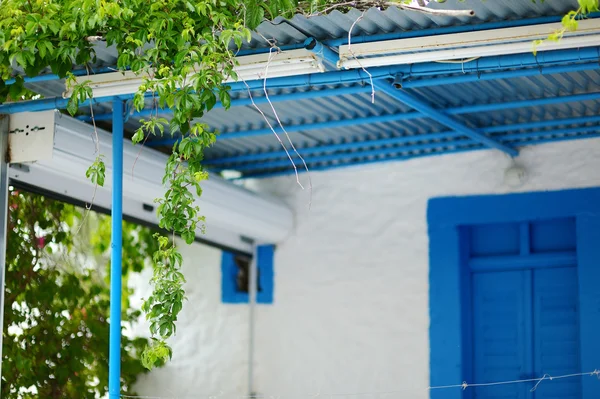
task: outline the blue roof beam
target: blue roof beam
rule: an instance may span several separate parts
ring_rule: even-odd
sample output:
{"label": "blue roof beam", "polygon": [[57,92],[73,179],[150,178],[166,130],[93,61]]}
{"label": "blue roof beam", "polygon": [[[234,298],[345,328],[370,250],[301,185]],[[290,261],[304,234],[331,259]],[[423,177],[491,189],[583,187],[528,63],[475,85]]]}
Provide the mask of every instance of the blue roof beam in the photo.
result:
{"label": "blue roof beam", "polygon": [[[576,49],[562,50],[543,52],[533,56],[533,54],[517,54],[483,58],[462,64],[447,64],[433,62],[409,65],[401,65],[386,67],[368,68],[373,79],[380,79],[391,78],[397,74],[401,74],[405,79],[436,76],[446,74],[463,74],[472,73],[481,74],[488,72],[502,71],[510,76],[509,69],[515,68],[522,69],[535,67],[539,69],[537,73],[530,71],[521,76],[530,76],[536,74],[543,74],[543,68],[560,65],[571,67],[567,64],[597,63],[600,58],[600,47],[588,47]],[[370,83],[369,75],[360,69],[353,69],[314,74],[268,79],[267,84],[267,89],[308,87],[355,83]],[[51,98],[11,103],[0,104],[0,113],[12,113],[66,108],[68,99],[56,98]],[[246,82],[252,90],[263,90],[263,80],[254,80]],[[232,91],[247,91],[247,87],[242,82],[230,84]],[[110,102],[114,97],[94,98],[94,103]],[[133,98],[133,94],[119,97],[125,100]],[[479,80],[472,76],[468,76],[469,81]],[[460,83],[460,81],[452,80],[448,84]],[[405,87],[409,87],[410,82],[405,82]],[[505,75],[500,78],[510,77]],[[573,68],[583,68],[578,66]],[[511,76],[520,76],[516,74]]]}
{"label": "blue roof beam", "polygon": [[[268,97],[264,96],[257,96],[233,99],[231,99],[230,107],[243,106],[249,106],[253,104],[264,104],[270,102],[274,103],[279,102],[292,101],[337,96],[371,92],[371,88],[363,85],[353,85],[353,86],[334,88],[328,88],[319,90],[311,89],[304,91],[273,95]],[[133,112],[132,117],[145,117],[157,114],[156,109],[152,108]],[[104,114],[96,114],[93,118],[97,121],[111,120],[113,114],[108,113]],[[166,108],[158,108],[158,114],[172,114],[173,110]],[[92,119],[90,115],[82,115],[76,118],[90,123]],[[223,107],[221,102],[217,102],[213,109],[218,109]]]}
{"label": "blue roof beam", "polygon": [[[600,61],[586,63],[552,66],[484,73],[472,73],[446,77],[432,77],[408,80],[402,75],[401,86],[406,89],[475,82],[543,75],[547,75],[600,69]],[[355,94],[365,92],[371,92],[370,86],[356,86],[332,89],[310,90],[274,95],[270,96],[271,102],[297,101],[303,99],[319,98],[349,94]],[[231,99],[231,107],[252,105],[250,98]],[[132,117],[145,117],[155,114],[156,110],[152,108],[133,112]],[[96,114],[94,120],[99,121],[111,120],[112,113],[105,114]],[[255,104],[269,103],[267,97],[260,95],[253,96]],[[78,119],[88,122],[92,119],[90,115],[80,115]],[[172,114],[172,109],[159,109],[159,114]],[[217,102],[214,108],[222,108],[222,104]]]}
{"label": "blue roof beam", "polygon": [[[454,107],[436,111],[451,115],[456,115],[474,113],[479,113],[502,110],[532,107],[573,102],[600,100],[600,92],[561,96],[496,103],[482,104]],[[343,119],[295,125],[289,125],[285,127],[288,133],[299,132],[304,132],[312,130],[339,128],[351,126],[406,120],[412,120],[425,117],[419,112],[409,112],[407,113],[398,113],[383,115],[376,115],[357,118]],[[260,129],[232,132],[225,132],[218,136],[218,140],[229,140],[247,137],[264,136],[274,134],[270,128],[260,128]],[[152,147],[161,146],[171,146],[180,138],[169,138],[169,139],[149,141],[145,144]],[[278,133],[283,133],[279,126],[274,129]],[[389,90],[393,93],[398,90],[390,86]]]}
{"label": "blue roof beam", "polygon": [[[309,171],[321,170],[368,163],[404,160],[424,156],[439,155],[451,153],[484,149],[488,147],[467,138],[461,138],[457,140],[371,149],[362,149],[350,152],[303,157],[309,167]],[[600,125],[567,129],[561,129],[509,134],[498,138],[499,142],[510,144],[516,144],[520,146],[541,144],[551,142],[600,137]],[[296,173],[292,166],[288,157],[276,160],[258,163],[250,163],[232,167],[221,168],[221,170],[228,169],[233,169],[244,173],[244,178],[257,177],[263,177]],[[294,154],[290,154],[296,165],[302,165],[303,161]],[[303,173],[307,170],[299,168],[297,173]],[[280,169],[285,167],[285,170],[268,171],[270,169]],[[304,154],[304,149],[299,149],[300,154]],[[220,171],[213,166],[212,170]],[[209,160],[207,164],[212,166]]]}
{"label": "blue roof beam", "polygon": [[[294,143],[302,155],[313,154],[320,154],[330,152],[356,150],[384,146],[406,144],[428,141],[460,138],[462,134],[451,131],[438,132],[416,135],[408,135],[365,141],[360,138],[354,138],[349,142],[335,143],[302,148],[298,143]],[[592,123],[597,130],[600,120],[600,116],[584,116],[584,117],[548,120],[486,127],[477,130],[483,133],[490,134],[513,131],[527,130],[561,126],[582,125]],[[286,158],[287,152],[280,150],[256,153],[249,153],[216,158],[207,158],[206,163],[212,165],[232,165],[249,162],[271,159]],[[549,131],[531,132],[531,134],[538,133],[543,136],[558,134],[564,130],[557,129]],[[514,137],[511,135],[499,137],[499,141],[506,137]],[[579,126],[574,129],[587,128],[588,126]]]}
{"label": "blue roof beam", "polygon": [[374,86],[379,90],[407,105],[437,122],[446,126],[470,138],[491,148],[499,150],[508,154],[513,157],[518,155],[518,150],[501,143],[480,132],[465,125],[447,114],[443,111],[434,108],[422,100],[408,93],[401,89],[398,89],[385,80],[381,81],[374,81]]}

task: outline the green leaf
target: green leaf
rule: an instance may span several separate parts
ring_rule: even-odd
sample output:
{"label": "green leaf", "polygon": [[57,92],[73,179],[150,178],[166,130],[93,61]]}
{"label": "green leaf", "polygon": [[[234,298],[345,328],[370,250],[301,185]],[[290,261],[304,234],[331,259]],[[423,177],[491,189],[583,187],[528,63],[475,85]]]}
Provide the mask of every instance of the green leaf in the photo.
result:
{"label": "green leaf", "polygon": [[69,115],[73,116],[77,113],[78,109],[78,105],[76,97],[72,96],[69,100],[67,104],[67,111],[71,114]]}
{"label": "green leaf", "polygon": [[581,9],[582,14],[588,14],[592,12],[599,11],[599,1],[597,0],[578,0],[579,5]]}
{"label": "green leaf", "polygon": [[253,5],[247,8],[246,23],[249,28],[252,29],[256,28],[264,19],[264,9],[257,4],[251,4]]}
{"label": "green leaf", "polygon": [[143,140],[144,138],[144,133],[142,128],[139,128],[135,133],[132,138],[132,140],[133,144],[137,144]]}
{"label": "green leaf", "polygon": [[220,95],[220,99],[222,104],[225,109],[229,109],[231,104],[231,98],[229,92],[225,90],[221,90]]}

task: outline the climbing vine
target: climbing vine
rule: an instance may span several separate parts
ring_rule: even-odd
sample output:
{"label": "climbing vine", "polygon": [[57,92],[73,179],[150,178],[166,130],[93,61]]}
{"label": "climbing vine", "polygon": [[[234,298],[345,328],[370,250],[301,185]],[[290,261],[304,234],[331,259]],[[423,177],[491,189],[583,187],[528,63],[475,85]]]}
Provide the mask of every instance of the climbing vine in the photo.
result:
{"label": "climbing vine", "polygon": [[[363,10],[373,7],[385,8],[390,6],[432,13],[431,9],[425,9],[426,0],[349,0],[118,0],[2,0],[0,10],[0,101],[16,101],[29,97],[22,76],[35,76],[48,69],[66,80],[71,93],[67,111],[73,115],[94,95],[86,80],[78,82],[70,74],[74,64],[88,68],[96,61],[95,45],[100,41],[117,48],[117,68],[121,71],[128,70],[144,78],[132,101],[133,107],[138,110],[151,106],[155,111],[133,135],[132,141],[139,144],[151,135],[180,134],[183,138],[175,143],[165,168],[164,179],[165,195],[157,200],[160,227],[168,231],[168,235],[157,235],[158,249],[154,255],[153,293],[143,305],[149,322],[154,343],[144,351],[143,362],[147,368],[170,357],[171,350],[165,341],[176,331],[175,323],[184,303],[184,277],[180,270],[182,259],[175,245],[174,236],[180,236],[188,243],[192,243],[198,230],[203,230],[205,221],[196,205],[194,196],[201,196],[201,184],[208,176],[202,164],[204,150],[215,142],[217,133],[197,120],[220,101],[226,109],[230,104],[228,79],[237,80],[234,54],[243,42],[251,40],[251,30],[264,20],[280,16],[289,17],[296,13],[316,15],[356,8]],[[598,8],[598,0],[578,0],[580,7],[563,18],[563,30],[551,35],[551,40],[558,40],[566,30],[577,29],[577,20]],[[105,170],[102,154],[98,154],[86,176],[97,186],[103,186]],[[174,113],[170,120],[158,117],[162,108],[170,108]],[[8,79],[14,79],[13,84],[5,84]]]}

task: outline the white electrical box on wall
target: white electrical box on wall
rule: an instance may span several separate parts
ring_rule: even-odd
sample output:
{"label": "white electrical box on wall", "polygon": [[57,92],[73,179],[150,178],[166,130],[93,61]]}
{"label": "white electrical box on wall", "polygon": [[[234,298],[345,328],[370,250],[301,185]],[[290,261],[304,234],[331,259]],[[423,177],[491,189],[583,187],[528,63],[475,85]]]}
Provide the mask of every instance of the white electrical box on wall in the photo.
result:
{"label": "white electrical box on wall", "polygon": [[10,116],[8,148],[9,163],[18,163],[33,162],[52,159],[54,143],[55,121],[57,113],[55,109],[49,111],[17,113]]}

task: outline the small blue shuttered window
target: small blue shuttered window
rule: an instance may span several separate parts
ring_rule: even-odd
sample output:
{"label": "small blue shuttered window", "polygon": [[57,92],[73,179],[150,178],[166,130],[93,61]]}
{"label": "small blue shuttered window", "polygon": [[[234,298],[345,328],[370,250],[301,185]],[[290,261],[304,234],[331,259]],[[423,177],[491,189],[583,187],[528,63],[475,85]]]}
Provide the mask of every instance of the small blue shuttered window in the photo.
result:
{"label": "small blue shuttered window", "polygon": [[[221,271],[221,293],[222,303],[237,304],[242,304],[249,303],[248,283],[249,283],[250,264],[251,258],[234,254],[225,250],[222,254]],[[256,248],[257,264],[257,282],[256,303],[263,304],[272,304],[274,297],[274,269],[273,265],[274,249],[274,245],[261,245]]]}
{"label": "small blue shuttered window", "polygon": [[[600,346],[595,336],[600,328],[600,198],[600,189],[586,189],[537,193],[432,199],[429,204],[428,215],[430,241],[430,304],[431,386],[452,384],[506,381],[592,371],[599,367]],[[463,391],[431,390],[431,397],[449,399],[477,398],[588,399],[600,397],[600,381],[591,377],[576,377],[544,382],[531,392],[535,383],[469,388]]]}

